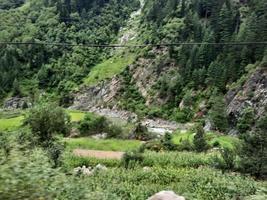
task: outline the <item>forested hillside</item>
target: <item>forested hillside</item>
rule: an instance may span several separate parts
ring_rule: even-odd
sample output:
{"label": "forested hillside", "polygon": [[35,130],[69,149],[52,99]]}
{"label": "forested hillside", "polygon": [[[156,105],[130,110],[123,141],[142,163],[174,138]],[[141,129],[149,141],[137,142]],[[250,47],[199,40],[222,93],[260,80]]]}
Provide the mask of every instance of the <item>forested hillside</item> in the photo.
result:
{"label": "forested hillside", "polygon": [[[124,25],[125,21],[133,10],[137,9],[139,5],[138,1],[113,0],[109,1],[100,0],[90,1],[67,1],[29,0],[24,4],[7,1],[0,2],[1,7],[0,18],[0,42],[35,42],[58,43],[83,44],[108,44],[114,42],[120,27]],[[11,45],[1,44],[1,48],[0,57],[1,61],[0,70],[1,70],[0,81],[1,85],[0,94],[2,98],[12,91],[12,87],[18,82],[23,91],[24,95],[28,95],[38,89],[43,89],[51,91],[63,90],[68,87],[72,88],[81,83],[83,77],[87,75],[91,67],[108,57],[109,53],[109,49],[75,47],[46,45]]]}
{"label": "forested hillside", "polygon": [[267,0],[0,0],[0,199],[9,200],[37,199],[78,200],[155,200],[159,199],[204,200],[254,200],[267,199]]}
{"label": "forested hillside", "polygon": [[[72,92],[89,81],[95,84],[100,76],[107,77],[99,72],[90,71],[99,63],[104,63],[97,67],[112,71],[114,67],[125,68],[124,72],[116,77],[120,84],[107,93],[116,93],[104,105],[116,106],[134,112],[141,116],[160,117],[183,122],[205,117],[206,113],[200,107],[201,102],[209,111],[213,107],[227,107],[222,99],[227,92],[238,86],[242,86],[251,73],[258,68],[266,66],[266,46],[263,42],[267,40],[267,22],[266,18],[267,4],[264,0],[241,1],[233,0],[171,0],[141,1],[144,5],[140,16],[135,23],[138,29],[133,31],[138,35],[130,43],[135,44],[173,44],[168,46],[149,46],[142,48],[132,48],[130,54],[126,47],[124,51],[124,57],[111,59],[112,66],[105,61],[114,55],[114,51],[110,48],[90,48],[81,45],[92,44],[118,44],[120,29],[126,26],[132,12],[138,10],[140,6],[140,1],[101,0],[89,1],[52,1],[31,0],[24,2],[3,1],[0,14],[1,21],[0,42],[59,43],[77,44],[81,46],[23,44],[17,45],[1,44],[0,59],[1,59],[0,92],[2,103],[7,96],[31,96],[34,102],[41,91],[45,91],[62,105],[71,105],[76,96]],[[224,125],[219,125],[218,129],[224,130],[228,128],[226,116]],[[196,44],[181,45],[175,43],[198,43]],[[120,72],[116,69],[112,74]],[[219,96],[221,100],[213,100]],[[126,68],[132,61],[133,64]]]}

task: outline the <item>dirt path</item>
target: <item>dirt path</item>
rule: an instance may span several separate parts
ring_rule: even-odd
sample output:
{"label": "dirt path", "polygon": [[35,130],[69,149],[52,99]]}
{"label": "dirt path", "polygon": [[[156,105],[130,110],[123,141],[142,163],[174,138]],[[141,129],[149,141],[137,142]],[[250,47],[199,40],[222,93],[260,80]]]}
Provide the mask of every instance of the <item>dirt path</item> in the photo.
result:
{"label": "dirt path", "polygon": [[73,151],[74,155],[82,157],[90,157],[104,159],[119,159],[117,160],[121,159],[124,153],[124,152],[107,151],[88,150],[80,149],[76,149]]}

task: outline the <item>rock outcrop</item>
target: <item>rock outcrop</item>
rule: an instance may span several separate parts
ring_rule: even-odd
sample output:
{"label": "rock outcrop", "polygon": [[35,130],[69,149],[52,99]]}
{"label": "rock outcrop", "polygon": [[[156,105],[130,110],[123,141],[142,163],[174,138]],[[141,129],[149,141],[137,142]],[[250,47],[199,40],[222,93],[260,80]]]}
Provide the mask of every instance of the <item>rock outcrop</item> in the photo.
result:
{"label": "rock outcrop", "polygon": [[158,193],[148,199],[149,200],[185,200],[185,198],[181,196],[176,195],[173,191],[162,191]]}
{"label": "rock outcrop", "polygon": [[257,119],[264,113],[267,106],[267,69],[265,68],[259,68],[261,69],[257,69],[254,73],[252,73],[243,85],[233,89],[229,90],[225,97],[226,98],[227,106],[227,114],[228,114],[231,121],[231,126],[235,126],[240,116],[245,108],[250,107],[254,109],[256,115],[256,119]]}
{"label": "rock outcrop", "polygon": [[75,96],[73,104],[70,108],[71,109],[85,110],[87,111],[94,107],[106,105],[104,104],[110,104],[115,98],[118,93],[121,86],[120,79],[116,76],[114,76],[111,80],[107,80],[100,83],[94,86],[84,86],[77,92],[72,95]]}
{"label": "rock outcrop", "polygon": [[32,105],[30,102],[29,98],[23,97],[12,97],[8,99],[4,102],[3,109],[6,110],[10,110],[21,109],[25,109],[33,106]]}

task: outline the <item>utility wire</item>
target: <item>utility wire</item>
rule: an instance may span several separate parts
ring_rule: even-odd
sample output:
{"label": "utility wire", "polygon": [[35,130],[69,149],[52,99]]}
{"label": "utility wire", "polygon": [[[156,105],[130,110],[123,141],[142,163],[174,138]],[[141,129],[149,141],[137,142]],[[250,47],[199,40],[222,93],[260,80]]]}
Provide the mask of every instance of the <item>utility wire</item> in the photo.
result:
{"label": "utility wire", "polygon": [[263,41],[259,42],[228,42],[212,43],[190,42],[171,43],[153,44],[154,43],[146,44],[79,44],[63,43],[43,42],[0,42],[0,45],[12,45],[16,46],[25,45],[37,45],[44,46],[42,45],[49,46],[74,47],[78,46],[79,47],[100,48],[133,48],[154,47],[169,47],[185,45],[187,46],[194,45],[212,45],[217,46],[215,45],[224,46],[229,46],[250,45],[255,45],[260,46],[260,45],[264,46],[267,45],[267,41]]}

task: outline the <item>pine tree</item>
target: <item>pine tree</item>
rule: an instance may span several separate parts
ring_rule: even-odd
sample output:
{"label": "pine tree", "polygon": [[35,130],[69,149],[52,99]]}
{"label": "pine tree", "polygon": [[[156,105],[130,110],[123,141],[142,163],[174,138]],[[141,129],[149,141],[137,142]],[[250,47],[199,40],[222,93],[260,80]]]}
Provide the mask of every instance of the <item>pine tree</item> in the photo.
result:
{"label": "pine tree", "polygon": [[245,173],[249,173],[254,176],[258,178],[263,177],[261,178],[267,177],[267,156],[266,158],[267,152],[267,115],[265,114],[256,124],[256,129],[252,131],[246,133],[242,138],[244,142],[244,143],[240,152],[241,164],[241,170]]}
{"label": "pine tree", "polygon": [[12,95],[14,96],[21,97],[22,95],[22,94],[19,83],[16,78],[13,83],[13,88]]}
{"label": "pine tree", "polygon": [[220,37],[222,42],[226,42],[230,40],[233,32],[233,24],[232,13],[230,7],[228,7],[226,3],[225,3],[222,8],[220,12],[219,18],[220,32]]}
{"label": "pine tree", "polygon": [[196,127],[196,133],[193,140],[194,147],[197,152],[202,152],[207,150],[208,149],[208,145],[206,140],[205,137],[205,133],[202,125],[198,124]]}
{"label": "pine tree", "polygon": [[244,110],[239,120],[238,121],[237,125],[238,131],[242,134],[246,133],[247,131],[251,130],[251,129],[253,126],[255,122],[255,116],[254,109],[249,107],[249,108],[244,109]]}
{"label": "pine tree", "polygon": [[211,104],[212,104],[211,108],[209,112],[209,116],[215,129],[216,130],[224,132],[227,131],[228,127],[228,121],[226,111],[226,107],[223,95],[221,95],[214,93],[214,96],[211,97]]}
{"label": "pine tree", "polygon": [[225,70],[225,66],[220,63],[216,61],[211,63],[208,69],[207,82],[209,84],[216,87],[221,91],[223,91],[225,88],[226,77]]}

